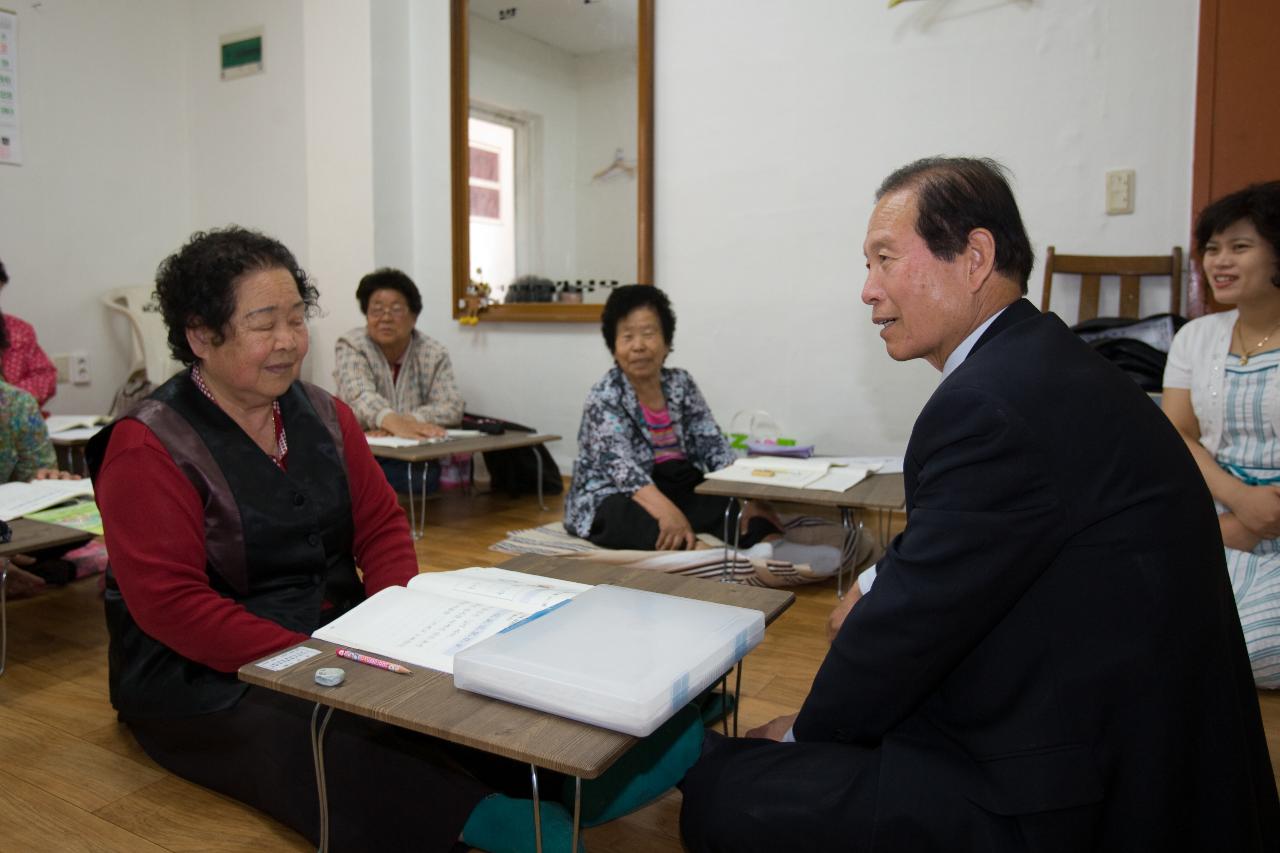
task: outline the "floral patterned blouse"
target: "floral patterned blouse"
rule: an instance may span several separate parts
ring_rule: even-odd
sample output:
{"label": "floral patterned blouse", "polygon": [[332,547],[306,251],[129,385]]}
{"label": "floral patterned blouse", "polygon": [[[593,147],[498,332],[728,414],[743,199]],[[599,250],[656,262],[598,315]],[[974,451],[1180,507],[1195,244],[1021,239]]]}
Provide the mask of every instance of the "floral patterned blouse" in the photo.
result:
{"label": "floral patterned blouse", "polygon": [[0,382],[0,483],[32,480],[38,468],[56,468],[56,456],[36,400],[29,393],[4,382]]}
{"label": "floral patterned blouse", "polygon": [[35,397],[39,405],[43,406],[55,394],[57,381],[57,369],[38,343],[34,329],[29,323],[6,313],[3,318],[8,338],[8,347],[0,353],[0,380],[23,389]]}
{"label": "floral patterned blouse", "polygon": [[[605,498],[618,494],[631,495],[652,482],[651,475],[654,465],[653,449],[638,398],[621,369],[615,366],[591,388],[586,401],[578,435],[579,454],[575,463],[572,483],[565,501],[564,527],[572,534],[583,537],[589,534],[596,511]],[[674,432],[687,459],[705,472],[715,471],[732,463],[735,457],[696,384],[688,372],[677,368],[663,368],[660,381]]]}

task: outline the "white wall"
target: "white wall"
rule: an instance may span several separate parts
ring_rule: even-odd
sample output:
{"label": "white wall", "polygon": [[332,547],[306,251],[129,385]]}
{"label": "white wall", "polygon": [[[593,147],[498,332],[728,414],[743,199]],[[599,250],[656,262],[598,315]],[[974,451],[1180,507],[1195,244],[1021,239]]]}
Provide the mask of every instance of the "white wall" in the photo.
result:
{"label": "white wall", "polygon": [[[923,364],[897,365],[887,358],[858,296],[863,276],[860,245],[875,186],[895,166],[927,154],[989,153],[1009,165],[1034,244],[1081,252],[1156,252],[1185,241],[1188,223],[1197,7],[1194,0],[1095,0],[1050,4],[1011,0],[919,0],[890,10],[882,3],[662,0],[657,11],[655,272],[681,316],[672,363],[692,369],[724,425],[738,408],[767,408],[788,432],[831,452],[899,452],[937,374]],[[158,260],[194,228],[237,218],[284,238],[317,276],[330,317],[316,324],[312,352],[331,356],[336,331],[359,320],[351,293],[358,275],[380,262],[401,265],[418,281],[426,305],[418,326],[449,346],[469,406],[567,436],[553,451],[568,462],[584,392],[611,362],[593,325],[484,323],[465,329],[450,321],[450,252],[447,4],[396,0],[338,5],[327,0],[172,4],[140,1],[132,4],[47,3],[21,16],[26,166],[0,169],[0,253],[16,278],[2,305],[36,324],[50,352],[83,343],[101,367],[112,353],[96,295],[114,284],[149,280]],[[224,85],[200,76],[217,34],[259,24],[267,29],[267,75]],[[1103,215],[1103,173],[1112,167],[1137,169],[1137,212],[1129,217]],[[61,385],[58,410],[104,408],[117,381],[96,380],[82,396]],[[352,78],[345,83],[323,65],[341,43]],[[312,378],[331,384],[318,360]],[[332,106],[321,95],[335,85]]]}
{"label": "white wall", "polygon": [[[1008,0],[922,0],[889,10],[881,3],[703,0],[697,3],[659,2],[656,14],[656,280],[672,295],[680,320],[672,363],[692,370],[724,426],[738,409],[766,408],[790,435],[817,443],[823,452],[901,452],[915,416],[938,380],[924,363],[897,364],[888,359],[858,295],[863,279],[862,239],[877,184],[890,170],[917,157],[938,154],[990,154],[1009,166],[1034,246],[1093,253],[1158,252],[1184,240],[1188,230],[1197,4],[1192,0],[1094,0],[1053,4]],[[469,405],[573,437],[585,391],[611,362],[594,327],[520,326],[482,322],[475,330],[445,329]],[[1137,210],[1132,216],[1108,217],[1103,214],[1103,173],[1112,167],[1137,169]],[[448,55],[447,14],[432,11],[432,26],[415,26],[415,52]],[[439,164],[438,187],[447,181],[447,128],[443,119],[428,143],[439,159],[417,158],[424,172]],[[443,98],[448,68],[441,63],[417,67],[415,89]],[[420,229],[441,233],[433,248],[447,250],[447,211],[442,203]],[[576,452],[567,440],[552,448],[562,463]],[[1039,300],[1038,270],[1032,275],[1031,298]]]}
{"label": "white wall", "polygon": [[98,296],[111,288],[152,282],[156,265],[189,231],[190,197],[185,102],[185,9],[166,0],[140,0],[124,4],[50,2],[13,6],[19,12],[20,100],[25,160],[21,166],[0,166],[0,253],[12,281],[0,297],[0,309],[34,323],[42,347],[51,354],[83,349],[90,356],[91,384],[83,386],[60,384],[49,408],[55,412],[105,412],[123,379],[130,356],[129,332],[123,321],[110,322]]}

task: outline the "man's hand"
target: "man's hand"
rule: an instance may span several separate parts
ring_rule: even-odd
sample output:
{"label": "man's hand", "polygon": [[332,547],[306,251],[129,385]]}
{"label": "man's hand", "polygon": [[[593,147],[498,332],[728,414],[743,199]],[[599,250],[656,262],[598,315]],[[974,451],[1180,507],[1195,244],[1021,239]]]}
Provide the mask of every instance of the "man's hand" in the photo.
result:
{"label": "man's hand", "polygon": [[668,502],[667,507],[660,507],[655,517],[659,527],[659,533],[655,546],[656,550],[683,550],[692,549],[696,543],[696,536],[687,518],[675,505]]}
{"label": "man's hand", "polygon": [[1245,527],[1261,538],[1275,538],[1280,536],[1280,488],[1268,485],[1247,487],[1243,490],[1242,496],[1231,503],[1231,509],[1233,513]]}
{"label": "man's hand", "polygon": [[80,475],[74,474],[70,472],[49,468],[39,468],[34,475],[33,480],[46,480],[50,479],[63,480],[77,480],[82,479]]}
{"label": "man's hand", "polygon": [[762,726],[749,730],[745,736],[749,738],[759,738],[780,741],[793,726],[798,714],[781,716]]}
{"label": "man's hand", "polygon": [[447,434],[445,428],[437,425],[420,421],[411,416],[392,413],[384,418],[381,424],[381,428],[393,436],[412,439],[421,439],[442,438]]}
{"label": "man's hand", "polygon": [[827,635],[830,643],[834,640],[849,613],[862,595],[861,590],[855,578],[846,592],[843,600],[838,604],[829,617],[827,625]]}

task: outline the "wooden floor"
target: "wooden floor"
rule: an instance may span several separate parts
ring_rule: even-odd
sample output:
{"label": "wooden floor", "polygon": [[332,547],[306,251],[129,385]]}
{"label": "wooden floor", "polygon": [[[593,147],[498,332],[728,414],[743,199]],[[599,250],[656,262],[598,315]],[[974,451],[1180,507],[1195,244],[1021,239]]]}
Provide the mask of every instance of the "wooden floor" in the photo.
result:
{"label": "wooden floor", "polygon": [[[246,807],[167,774],[147,758],[116,719],[106,697],[106,637],[96,579],[9,604],[9,666],[0,680],[0,853],[91,851],[301,851],[313,849],[303,838]],[[763,644],[750,656],[744,671],[741,722],[744,729],[798,708],[825,650],[823,624],[836,599],[833,584],[798,589],[796,604],[770,628]],[[446,496],[429,504],[427,538],[418,545],[419,562],[430,571],[500,562],[505,556],[487,549],[508,530],[533,526],[559,518],[559,499],[549,499],[550,512],[541,512],[532,498]],[[606,826],[586,831],[586,842],[592,853],[642,853],[681,850],[676,831],[680,795],[674,792],[648,808]],[[1280,779],[1280,693],[1260,694],[1274,766]]]}

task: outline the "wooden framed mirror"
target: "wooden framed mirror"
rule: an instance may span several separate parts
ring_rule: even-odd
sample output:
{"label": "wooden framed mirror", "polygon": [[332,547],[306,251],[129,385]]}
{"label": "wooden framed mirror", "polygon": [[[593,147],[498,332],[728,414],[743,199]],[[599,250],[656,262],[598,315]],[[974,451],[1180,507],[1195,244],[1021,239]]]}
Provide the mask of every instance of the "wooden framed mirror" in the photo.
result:
{"label": "wooden framed mirror", "polygon": [[[490,305],[480,314],[481,321],[596,322],[612,284],[652,283],[654,0],[451,0],[451,183],[454,319],[463,317],[472,277],[490,284]],[[523,301],[546,298],[548,281],[557,288],[550,301]],[[627,101],[634,90],[634,109]]]}

